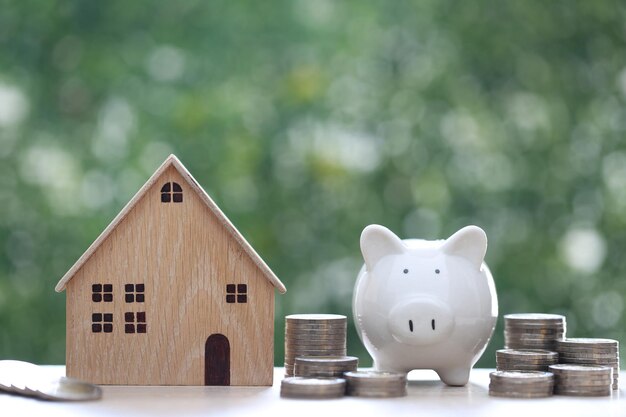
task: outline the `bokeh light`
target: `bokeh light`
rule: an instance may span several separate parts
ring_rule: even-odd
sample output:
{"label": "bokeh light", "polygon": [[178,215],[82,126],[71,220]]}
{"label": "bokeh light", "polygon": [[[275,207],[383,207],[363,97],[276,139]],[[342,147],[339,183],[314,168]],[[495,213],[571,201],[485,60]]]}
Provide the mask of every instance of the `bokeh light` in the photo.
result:
{"label": "bokeh light", "polygon": [[[421,2],[364,3],[298,0],[255,4],[236,2],[125,2],[115,0],[99,3],[74,1],[4,2],[0,16],[0,336],[0,356],[44,363],[64,363],[65,297],[52,291],[56,283],[169,153],[175,153],[285,283],[289,293],[276,299],[276,365],[283,363],[283,315],[299,312],[351,313],[352,288],[362,262],[357,239],[366,224],[381,223],[405,238],[443,239],[468,223],[482,226],[489,238],[487,261],[495,277],[501,312],[553,312],[567,314],[569,335],[624,339],[626,218],[626,66],[624,21],[626,9],[620,2],[553,3]],[[501,318],[493,340],[478,366],[495,366],[494,351],[503,345]],[[371,363],[351,326],[348,347],[366,365]]]}

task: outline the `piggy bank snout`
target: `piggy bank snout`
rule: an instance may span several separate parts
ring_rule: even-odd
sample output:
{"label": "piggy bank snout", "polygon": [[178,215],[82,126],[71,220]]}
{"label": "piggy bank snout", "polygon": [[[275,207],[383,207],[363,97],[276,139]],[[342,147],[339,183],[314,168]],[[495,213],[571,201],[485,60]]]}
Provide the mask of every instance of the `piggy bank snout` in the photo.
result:
{"label": "piggy bank snout", "polygon": [[398,342],[413,345],[427,345],[435,343],[444,339],[452,332],[455,322],[453,314],[448,306],[439,300],[432,298],[414,298],[396,306],[392,309],[389,315],[389,327],[393,336]]}

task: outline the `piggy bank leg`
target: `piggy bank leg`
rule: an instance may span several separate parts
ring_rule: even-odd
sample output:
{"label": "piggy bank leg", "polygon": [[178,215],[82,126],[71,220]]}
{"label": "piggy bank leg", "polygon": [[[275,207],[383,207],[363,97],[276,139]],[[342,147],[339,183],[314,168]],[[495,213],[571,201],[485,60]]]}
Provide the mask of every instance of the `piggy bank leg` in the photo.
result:
{"label": "piggy bank leg", "polygon": [[463,386],[467,384],[469,380],[469,376],[471,367],[466,367],[460,368],[440,369],[436,371],[442,381],[446,384],[452,386]]}

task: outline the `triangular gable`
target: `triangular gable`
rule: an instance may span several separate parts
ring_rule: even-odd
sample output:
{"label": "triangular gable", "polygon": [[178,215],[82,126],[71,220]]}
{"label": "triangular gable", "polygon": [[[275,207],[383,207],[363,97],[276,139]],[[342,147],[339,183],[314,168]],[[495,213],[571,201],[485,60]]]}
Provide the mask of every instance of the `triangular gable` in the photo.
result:
{"label": "triangular gable", "polygon": [[284,285],[276,276],[272,271],[204,190],[176,157],[175,155],[170,155],[106,228],[87,250],[61,279],[54,289],[58,292],[62,292],[71,279],[90,258],[113,231],[140,200],[144,197],[146,193],[167,169],[171,166],[175,168],[191,188],[196,191],[200,198],[218,219],[231,235],[241,246],[244,251],[263,273],[273,286],[281,293],[285,293],[286,289]]}

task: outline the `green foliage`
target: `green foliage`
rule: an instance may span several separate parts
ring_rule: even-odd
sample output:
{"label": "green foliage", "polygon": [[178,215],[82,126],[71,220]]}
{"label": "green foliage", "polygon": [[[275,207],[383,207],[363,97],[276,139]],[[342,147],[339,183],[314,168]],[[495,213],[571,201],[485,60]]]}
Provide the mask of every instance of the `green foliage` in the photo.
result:
{"label": "green foliage", "polygon": [[[382,223],[403,237],[444,238],[468,223],[482,226],[489,236],[488,262],[495,277],[501,312],[560,312],[568,315],[568,335],[623,338],[626,231],[626,99],[625,8],[620,2],[495,2],[409,1],[385,2],[280,1],[273,2],[137,1],[4,1],[0,6],[0,356],[49,363],[64,362],[64,296],[52,292],[57,281],[169,153],[176,153],[288,287],[288,294],[277,298],[276,363],[282,363],[283,315],[295,312],[335,312],[350,315],[352,287],[361,263],[357,237],[367,223]],[[493,351],[503,344],[501,321],[480,366],[495,366]],[[352,329],[348,349],[368,365],[368,357]]]}

